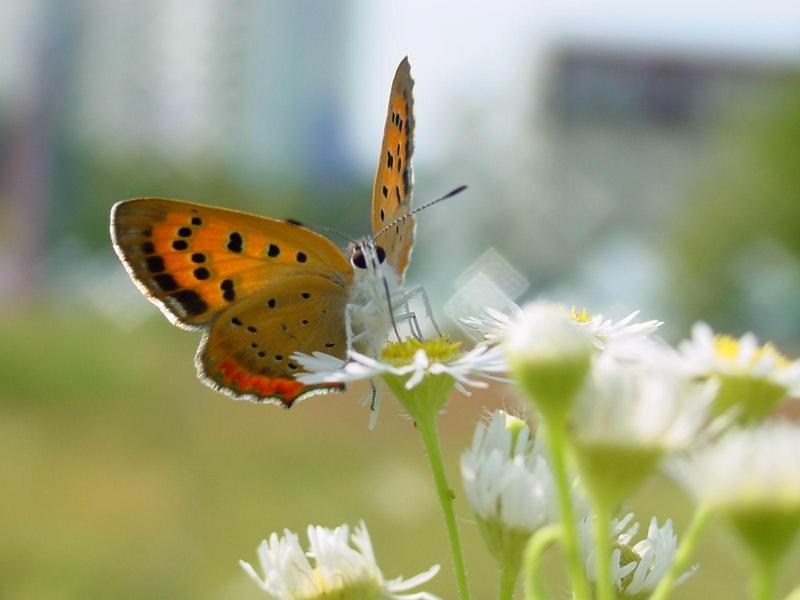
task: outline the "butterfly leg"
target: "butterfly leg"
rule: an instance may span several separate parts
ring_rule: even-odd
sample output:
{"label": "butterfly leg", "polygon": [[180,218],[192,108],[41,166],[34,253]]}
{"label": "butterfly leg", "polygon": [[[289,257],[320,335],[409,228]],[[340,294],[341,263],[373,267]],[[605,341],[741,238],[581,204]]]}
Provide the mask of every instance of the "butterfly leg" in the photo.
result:
{"label": "butterfly leg", "polygon": [[394,315],[398,322],[408,321],[410,330],[412,335],[419,340],[423,339],[422,331],[416,313],[410,311]]}
{"label": "butterfly leg", "polygon": [[430,301],[425,288],[421,285],[417,285],[403,292],[401,297],[397,299],[407,306],[410,299],[416,296],[420,297],[425,308],[425,315],[432,325],[437,335],[438,336],[442,336],[442,332],[434,316]]}
{"label": "butterfly leg", "polygon": [[415,312],[411,310],[409,299],[413,295],[402,290],[394,294],[392,305],[392,311],[403,309],[405,312],[394,314],[394,318],[398,321],[408,321],[411,333],[417,340],[422,340],[424,336],[417,316]]}
{"label": "butterfly leg", "polygon": [[353,304],[347,304],[345,308],[345,323],[347,343],[347,348],[348,356],[354,350],[353,345],[356,342],[362,339],[366,334],[366,332],[362,332],[355,336],[353,332],[351,310],[359,307]]}
{"label": "butterfly leg", "polygon": [[403,304],[407,314],[408,314],[409,326],[413,334],[418,340],[422,340],[424,336],[417,316],[415,312],[411,311],[409,300],[409,296],[405,295]]}

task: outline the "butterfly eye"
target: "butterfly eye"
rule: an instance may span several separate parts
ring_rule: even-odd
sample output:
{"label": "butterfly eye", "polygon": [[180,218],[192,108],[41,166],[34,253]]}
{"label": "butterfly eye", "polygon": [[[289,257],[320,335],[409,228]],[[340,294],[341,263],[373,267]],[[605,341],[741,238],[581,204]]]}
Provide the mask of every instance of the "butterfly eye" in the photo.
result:
{"label": "butterfly eye", "polygon": [[376,246],[376,252],[379,263],[381,264],[385,261],[386,257],[386,253],[383,247],[379,246]]}
{"label": "butterfly eye", "polygon": [[366,269],[367,266],[366,261],[364,254],[362,250],[358,249],[352,254],[351,261],[354,266],[360,269]]}

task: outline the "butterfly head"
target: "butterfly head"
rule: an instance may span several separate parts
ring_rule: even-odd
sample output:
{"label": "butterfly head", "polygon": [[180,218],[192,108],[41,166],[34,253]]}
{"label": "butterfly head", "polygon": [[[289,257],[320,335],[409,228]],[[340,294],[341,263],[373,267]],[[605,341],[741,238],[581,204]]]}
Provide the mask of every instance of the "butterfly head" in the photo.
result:
{"label": "butterfly head", "polygon": [[350,244],[349,249],[350,261],[354,268],[360,270],[368,270],[370,271],[379,269],[379,265],[383,264],[386,259],[386,252],[384,248],[376,244],[369,238],[363,238],[357,242]]}

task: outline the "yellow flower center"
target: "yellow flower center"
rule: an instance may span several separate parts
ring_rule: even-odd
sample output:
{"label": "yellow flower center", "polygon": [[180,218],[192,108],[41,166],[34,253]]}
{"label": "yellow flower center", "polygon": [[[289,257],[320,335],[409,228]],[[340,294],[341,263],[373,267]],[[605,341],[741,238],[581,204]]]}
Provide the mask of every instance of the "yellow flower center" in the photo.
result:
{"label": "yellow flower center", "polygon": [[570,318],[579,323],[585,323],[591,321],[594,316],[589,314],[586,308],[583,308],[579,310],[573,305],[570,311]]}
{"label": "yellow flower center", "polygon": [[318,567],[312,569],[312,577],[314,581],[316,590],[297,599],[300,600],[379,600],[385,597],[380,582],[371,577],[354,580],[346,580],[341,574],[330,582]]}
{"label": "yellow flower center", "polygon": [[426,340],[419,340],[415,338],[410,338],[400,342],[389,342],[380,353],[380,359],[394,366],[403,366],[411,363],[415,354],[420,350],[424,351],[431,362],[450,363],[461,356],[460,342],[451,342],[447,337],[439,337]]}
{"label": "yellow flower center", "polygon": [[[740,340],[728,335],[719,334],[714,337],[714,350],[716,355],[721,358],[728,360],[735,360],[738,356],[741,344]],[[768,342],[761,346],[754,352],[750,362],[750,367],[765,357],[771,357],[774,361],[777,367],[782,368],[788,367],[792,362],[779,352],[775,346]]]}

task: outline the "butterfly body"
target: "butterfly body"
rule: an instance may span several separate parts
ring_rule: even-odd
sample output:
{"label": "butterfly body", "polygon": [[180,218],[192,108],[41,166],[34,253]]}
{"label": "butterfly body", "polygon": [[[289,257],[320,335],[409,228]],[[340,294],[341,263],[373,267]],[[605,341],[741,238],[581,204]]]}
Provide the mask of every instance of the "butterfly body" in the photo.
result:
{"label": "butterfly body", "polygon": [[[351,246],[351,263],[355,265],[353,281],[350,287],[348,307],[353,345],[355,349],[369,356],[376,356],[392,327],[393,315],[391,308],[391,300],[400,289],[397,273],[385,259],[385,250],[380,246],[376,246],[368,237]],[[364,261],[354,259],[363,255]]]}
{"label": "butterfly body", "polygon": [[204,331],[195,361],[199,377],[210,386],[236,398],[272,402],[288,407],[307,396],[341,390],[341,384],[305,385],[295,379],[299,366],[291,358],[294,353],[324,352],[344,359],[349,343],[357,350],[375,356],[392,325],[391,297],[401,285],[413,242],[414,220],[411,211],[413,132],[413,81],[406,58],[398,68],[393,81],[372,202],[373,234],[358,241],[345,252],[321,235],[293,221],[272,219],[236,211],[169,199],[141,198],[116,203],[111,212],[111,235],[114,248],[136,285],[176,326]]}

